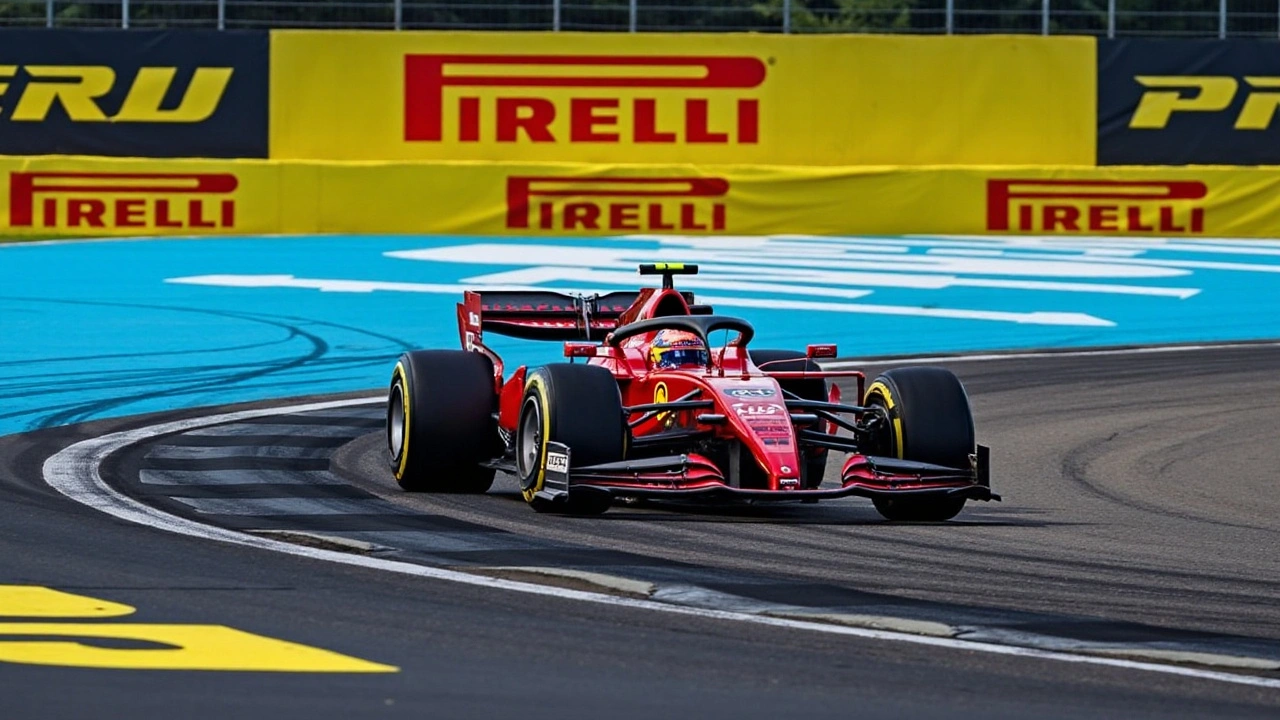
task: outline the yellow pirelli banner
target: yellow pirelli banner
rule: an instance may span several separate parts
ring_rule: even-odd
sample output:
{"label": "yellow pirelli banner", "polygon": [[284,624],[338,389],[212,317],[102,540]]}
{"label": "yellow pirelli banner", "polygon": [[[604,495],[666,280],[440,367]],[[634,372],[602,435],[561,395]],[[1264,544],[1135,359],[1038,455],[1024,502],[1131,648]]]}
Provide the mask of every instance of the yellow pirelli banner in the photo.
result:
{"label": "yellow pirelli banner", "polygon": [[1095,164],[1096,52],[1093,38],[1017,36],[781,36],[733,34],[656,34],[276,31],[271,42],[270,157],[275,159],[824,165],[997,164]]}
{"label": "yellow pirelli banner", "polygon": [[43,157],[0,159],[0,235],[60,236],[360,233],[595,236],[629,234],[1036,234],[1171,237],[1223,236],[1274,237],[1280,232],[1280,174],[1276,168],[1188,167],[1175,168],[970,166],[818,167],[449,163],[353,163],[252,160],[187,161]]}

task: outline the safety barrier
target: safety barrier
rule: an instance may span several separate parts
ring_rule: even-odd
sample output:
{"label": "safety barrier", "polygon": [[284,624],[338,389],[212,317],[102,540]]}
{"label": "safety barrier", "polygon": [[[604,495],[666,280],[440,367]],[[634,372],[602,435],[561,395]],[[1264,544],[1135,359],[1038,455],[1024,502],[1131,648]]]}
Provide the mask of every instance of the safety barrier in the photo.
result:
{"label": "safety barrier", "polygon": [[1280,173],[1264,168],[1199,167],[1185,168],[1115,167],[930,166],[830,167],[548,164],[508,163],[358,163],[252,160],[172,161],[70,157],[0,158],[0,234],[33,236],[348,233],[403,233],[513,235],[715,234],[719,235],[884,233],[1020,234],[1274,237],[1280,210]]}
{"label": "safety barrier", "polygon": [[266,32],[159,31],[101,32],[0,29],[0,154],[271,158],[288,160],[554,162],[723,165],[1214,165],[1280,165],[1275,116],[1280,108],[1280,54],[1265,42],[1006,36],[915,37],[889,36],[617,35],[573,33],[480,33],[288,31]]}
{"label": "safety barrier", "polygon": [[[1261,165],[1280,162],[1273,129],[1280,104],[1280,55],[1261,43],[1017,37],[831,37],[363,32],[280,31],[276,33],[5,31],[0,44],[0,154],[5,235],[272,233],[344,232],[591,235],[639,233],[1009,233],[1180,236],[1273,236],[1280,225],[1280,173]],[[186,156],[228,160],[146,160]]]}

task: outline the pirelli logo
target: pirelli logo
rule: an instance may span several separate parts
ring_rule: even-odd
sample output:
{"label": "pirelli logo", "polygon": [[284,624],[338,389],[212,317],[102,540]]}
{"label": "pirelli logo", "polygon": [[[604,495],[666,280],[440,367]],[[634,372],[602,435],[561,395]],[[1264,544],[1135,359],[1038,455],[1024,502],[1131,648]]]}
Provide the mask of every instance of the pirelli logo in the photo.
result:
{"label": "pirelli logo", "polygon": [[11,227],[72,228],[200,229],[235,228],[236,203],[232,195],[239,185],[236,176],[229,173],[114,173],[12,172],[10,176],[9,199],[9,223]]}
{"label": "pirelli logo", "polygon": [[1210,114],[1227,112],[1239,94],[1244,96],[1243,103],[1235,114],[1232,126],[1234,130],[1265,131],[1271,126],[1280,103],[1280,77],[1248,76],[1243,78],[1245,85],[1242,91],[1239,79],[1229,76],[1140,76],[1133,77],[1136,82],[1146,88],[1128,124],[1129,129],[1158,130],[1166,128],[1176,113],[1195,113]]}
{"label": "pirelli logo", "polygon": [[507,228],[545,230],[674,231],[689,232],[726,230],[727,213],[724,201],[730,186],[728,179],[713,177],[681,178],[626,177],[584,178],[509,176],[507,183]]}
{"label": "pirelli logo", "polygon": [[1204,232],[1205,210],[1201,202],[1207,195],[1206,183],[1190,180],[1154,181],[991,179],[987,183],[987,229],[994,232],[1039,232],[1199,234]]}
{"label": "pirelli logo", "polygon": [[595,143],[750,145],[759,143],[760,101],[746,92],[763,85],[768,70],[761,59],[748,56],[694,56],[411,54],[405,57],[405,106],[404,137],[406,142]]}
{"label": "pirelli logo", "polygon": [[[231,67],[196,67],[185,89],[174,86],[179,67],[139,67],[118,110],[109,115],[101,100],[119,86],[117,70],[107,66],[39,65],[0,65],[0,117],[13,122],[45,122],[56,105],[74,123],[200,123],[211,117],[218,108],[234,72]],[[26,80],[23,89],[13,98],[12,80],[21,76],[20,70],[25,72]],[[165,102],[176,93],[179,98],[175,108]]]}

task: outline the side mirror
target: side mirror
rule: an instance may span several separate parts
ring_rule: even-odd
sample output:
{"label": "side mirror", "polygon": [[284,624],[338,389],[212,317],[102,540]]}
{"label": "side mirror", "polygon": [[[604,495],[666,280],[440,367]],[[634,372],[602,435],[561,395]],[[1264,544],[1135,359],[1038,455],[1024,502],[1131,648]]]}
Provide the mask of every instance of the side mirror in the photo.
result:
{"label": "side mirror", "polygon": [[572,342],[564,342],[564,356],[567,358],[587,358],[596,357],[598,346],[590,343]]}
{"label": "side mirror", "polygon": [[812,344],[807,346],[806,355],[808,359],[825,359],[837,357],[837,345],[833,344]]}

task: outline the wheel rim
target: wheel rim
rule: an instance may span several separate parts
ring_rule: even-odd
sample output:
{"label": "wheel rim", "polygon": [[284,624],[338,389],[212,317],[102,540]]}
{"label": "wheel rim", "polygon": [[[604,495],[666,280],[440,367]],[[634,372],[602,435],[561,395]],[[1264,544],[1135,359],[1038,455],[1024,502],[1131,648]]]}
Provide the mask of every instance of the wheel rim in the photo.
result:
{"label": "wheel rim", "polygon": [[897,454],[893,423],[888,406],[880,396],[876,395],[868,399],[867,405],[881,408],[887,421],[875,439],[875,445],[869,454],[879,455],[896,458]]}
{"label": "wheel rim", "polygon": [[387,432],[388,450],[393,461],[399,459],[402,452],[405,435],[404,431],[405,419],[402,388],[398,382],[392,386],[387,418]]}
{"label": "wheel rim", "polygon": [[540,465],[542,442],[542,424],[541,409],[535,398],[529,397],[525,402],[521,412],[520,426],[517,437],[517,466],[521,479],[527,483],[530,478],[534,476]]}

